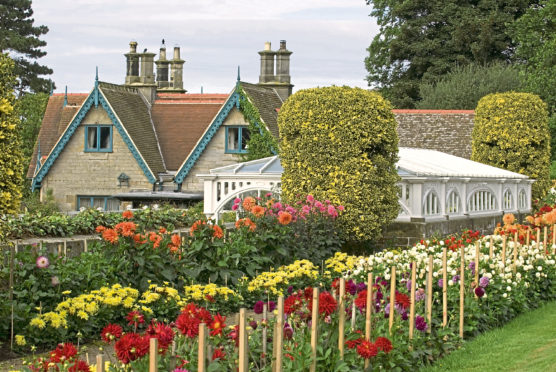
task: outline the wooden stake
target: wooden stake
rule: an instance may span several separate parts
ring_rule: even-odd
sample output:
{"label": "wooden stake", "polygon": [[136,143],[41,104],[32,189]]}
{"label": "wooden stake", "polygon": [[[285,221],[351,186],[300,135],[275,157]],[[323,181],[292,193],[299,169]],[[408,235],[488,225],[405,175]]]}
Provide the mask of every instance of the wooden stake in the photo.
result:
{"label": "wooden stake", "polygon": [[555,245],[556,243],[556,225],[553,224],[552,227],[552,245]]}
{"label": "wooden stake", "polygon": [[474,277],[475,285],[478,286],[479,284],[479,275],[480,253],[480,240],[476,241],[475,260],[475,273]]}
{"label": "wooden stake", "polygon": [[99,354],[96,358],[96,372],[104,372],[104,368],[103,355]]}
{"label": "wooden stake", "polygon": [[543,245],[543,249],[545,256],[547,253],[547,226],[544,226],[544,234]]}
{"label": "wooden stake", "polygon": [[156,338],[151,338],[150,340],[149,361],[149,372],[158,372],[158,339]]}
{"label": "wooden stake", "polygon": [[263,303],[263,323],[264,321],[262,332],[262,366],[266,365],[267,342],[267,335],[268,313],[268,306],[266,302],[264,305]]}
{"label": "wooden stake", "polygon": [[443,252],[442,261],[443,259],[442,276],[443,284],[442,288],[443,308],[443,318],[442,325],[444,328],[447,324],[447,248],[443,247]]}
{"label": "wooden stake", "polygon": [[313,290],[313,298],[312,313],[311,336],[311,358],[312,362],[311,363],[310,372],[317,372],[317,350],[318,336],[319,302],[319,287],[314,287]]}
{"label": "wooden stake", "polygon": [[206,372],[206,355],[207,357],[206,350],[206,324],[202,322],[199,326],[198,343],[198,365],[197,372]]}
{"label": "wooden stake", "polygon": [[[365,334],[365,340],[370,341],[371,337],[371,322],[373,303],[372,304],[373,292],[373,274],[371,271],[368,275],[367,289],[366,306]],[[370,361],[369,359],[365,359],[365,369],[369,368]],[[351,305],[355,307],[355,304]]]}
{"label": "wooden stake", "polygon": [[526,233],[526,246],[529,246],[530,240],[530,234],[531,232],[529,227],[528,226]]}
{"label": "wooden stake", "polygon": [[241,307],[240,311],[239,334],[239,372],[248,372],[249,361],[248,356],[248,340],[246,326],[246,309]]}
{"label": "wooden stake", "polygon": [[538,250],[540,250],[540,228],[537,227],[536,229],[537,233],[537,237],[536,244]]}
{"label": "wooden stake", "polygon": [[[342,361],[344,357],[345,329],[345,278],[340,278],[340,286],[338,306],[339,312],[339,324],[338,347],[340,354],[340,358]],[[352,303],[352,307],[356,306]]]}
{"label": "wooden stake", "polygon": [[416,271],[416,262],[412,262],[411,281],[410,292],[411,290],[410,297],[411,301],[410,306],[409,332],[409,339],[412,340],[413,338],[414,329],[415,323],[415,305]]}
{"label": "wooden stake", "polygon": [[60,257],[62,253],[62,244],[58,244],[58,250],[57,254],[59,258]]}
{"label": "wooden stake", "polygon": [[88,252],[88,246],[87,239],[83,239],[84,252]]}
{"label": "wooden stake", "polygon": [[501,258],[502,260],[503,266],[505,269],[506,263],[506,250],[507,236],[505,235],[503,235],[502,256]]}
{"label": "wooden stake", "polygon": [[282,372],[283,354],[283,344],[284,312],[284,297],[280,296],[278,299],[278,305],[277,303],[278,310],[278,314],[276,324],[276,331],[274,337],[276,340],[275,363],[275,367],[274,372]]}
{"label": "wooden stake", "polygon": [[493,259],[494,248],[493,235],[490,236],[489,253],[489,260],[492,259]]}
{"label": "wooden stake", "polygon": [[67,240],[64,240],[63,245],[64,258],[67,259]]}
{"label": "wooden stake", "polygon": [[356,307],[354,306],[352,306],[351,321],[351,329],[353,333],[355,331],[356,321],[357,312],[356,311]]}
{"label": "wooden stake", "polygon": [[432,289],[433,285],[432,281],[433,275],[432,277],[433,265],[433,256],[429,255],[427,279],[426,300],[426,308],[427,324],[429,324],[429,327],[427,327],[427,333],[431,333],[432,315],[432,293],[433,293]]}
{"label": "wooden stake", "polygon": [[392,266],[391,270],[390,287],[390,300],[389,321],[389,330],[390,336],[392,333],[392,328],[394,320],[395,304],[395,300],[396,278],[396,267]]}
{"label": "wooden stake", "polygon": [[463,340],[464,330],[464,302],[465,280],[465,257],[464,248],[462,245],[461,250],[461,255],[460,278],[460,307],[459,330],[459,335]]}

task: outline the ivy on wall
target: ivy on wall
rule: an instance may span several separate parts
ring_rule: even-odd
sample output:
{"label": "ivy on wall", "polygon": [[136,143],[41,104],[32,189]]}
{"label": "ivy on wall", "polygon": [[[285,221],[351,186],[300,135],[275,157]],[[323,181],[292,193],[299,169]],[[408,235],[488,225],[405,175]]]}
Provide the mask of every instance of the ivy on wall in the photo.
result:
{"label": "ivy on wall", "polygon": [[245,91],[244,91],[239,84],[237,88],[240,96],[240,109],[245,119],[249,124],[248,126],[250,137],[247,143],[247,153],[241,155],[242,161],[247,161],[254,160],[276,155],[278,154],[279,148],[277,141],[263,124],[259,110],[253,105]]}

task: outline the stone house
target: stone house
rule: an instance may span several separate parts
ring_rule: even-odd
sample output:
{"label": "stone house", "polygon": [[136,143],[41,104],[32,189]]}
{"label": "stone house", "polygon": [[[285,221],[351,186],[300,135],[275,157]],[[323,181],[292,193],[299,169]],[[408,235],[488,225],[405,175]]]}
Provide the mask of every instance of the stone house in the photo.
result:
{"label": "stone house", "polygon": [[[247,146],[250,136],[249,126],[252,122],[260,132],[267,132],[278,141],[277,115],[282,104],[292,93],[290,70],[290,52],[284,40],[278,50],[272,50],[269,42],[260,53],[260,68],[259,83],[253,84],[241,81],[239,75],[227,94],[190,94],[185,91],[183,81],[183,65],[179,47],[174,47],[172,59],[167,58],[165,44],[161,46],[157,61],[154,53],[137,53],[137,42],[131,42],[126,58],[126,74],[124,84],[112,84],[98,81],[98,72],[90,93],[68,94],[51,94],[27,175],[31,180],[33,190],[40,190],[41,201],[50,192],[59,206],[64,212],[89,207],[117,210],[129,205],[136,207],[150,203],[171,202],[180,206],[203,198],[203,184],[196,174],[207,174],[211,169],[237,163],[248,150]],[[470,158],[470,137],[473,124],[474,111],[420,110],[393,110],[399,125],[400,146],[427,148],[443,151],[458,156]],[[240,102],[247,102],[257,110],[244,111]]]}

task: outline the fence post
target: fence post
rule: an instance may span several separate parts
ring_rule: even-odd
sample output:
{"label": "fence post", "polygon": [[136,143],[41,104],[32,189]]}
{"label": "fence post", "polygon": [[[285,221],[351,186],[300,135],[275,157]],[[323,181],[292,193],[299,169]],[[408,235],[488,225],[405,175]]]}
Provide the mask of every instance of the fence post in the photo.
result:
{"label": "fence post", "polygon": [[[345,327],[345,278],[341,278],[340,280],[339,299],[338,303],[339,315],[339,328],[338,343],[338,347],[340,354],[340,359],[343,360],[344,356],[344,349]],[[355,306],[354,302],[351,306]]]}
{"label": "fence post", "polygon": [[84,251],[85,253],[88,252],[88,246],[87,239],[83,239]]}
{"label": "fence post", "polygon": [[544,226],[544,232],[543,247],[544,255],[547,255],[547,226]]}
{"label": "fence post", "polygon": [[317,353],[318,331],[319,309],[319,287],[313,288],[312,307],[312,313],[311,336],[311,358],[312,362],[311,363],[310,372],[317,372]]}
{"label": "fence post", "polygon": [[100,353],[96,358],[96,372],[104,372],[104,366],[103,357]]}
{"label": "fence post", "polygon": [[445,247],[443,249],[443,253],[442,259],[443,261],[442,274],[443,286],[442,284],[443,312],[443,316],[442,327],[445,327],[447,324],[447,248]]}
{"label": "fence post", "polygon": [[[371,326],[372,308],[374,305],[372,304],[373,292],[373,274],[371,271],[368,275],[367,287],[366,308],[365,333],[365,340],[370,342],[371,336]],[[365,362],[365,369],[369,367],[370,361],[366,357]],[[352,306],[356,306],[354,302]]]}
{"label": "fence post", "polygon": [[[414,260],[411,264],[412,268],[411,274],[410,297],[411,300],[410,305],[410,309],[409,330],[409,336],[410,342],[413,338],[414,329],[415,323],[415,302],[416,280],[416,263]],[[411,349],[411,344],[410,347]]]}
{"label": "fence post", "polygon": [[267,365],[266,364],[267,342],[267,335],[268,313],[268,304],[266,303],[264,304],[263,305],[263,317],[262,328],[263,326],[262,333],[262,356],[261,361],[263,366]]}
{"label": "fence post", "polygon": [[465,254],[464,245],[461,248],[461,255],[460,278],[460,306],[459,331],[459,335],[463,340],[464,330],[464,307],[465,275]]}
{"label": "fence post", "polygon": [[249,361],[248,354],[248,340],[246,326],[246,309],[241,307],[240,311],[239,334],[239,372],[248,372]]}
{"label": "fence post", "polygon": [[515,275],[517,268],[518,250],[518,234],[516,231],[515,236],[515,240],[513,252],[513,272]]}
{"label": "fence post", "polygon": [[501,257],[504,269],[506,266],[506,249],[507,239],[507,235],[503,235],[502,255]]}
{"label": "fence post", "polygon": [[527,227],[526,236],[526,246],[529,246],[530,240],[530,229],[531,228]]}
{"label": "fence post", "polygon": [[152,338],[150,339],[149,360],[149,372],[158,372],[158,339],[156,338]]}
{"label": "fence post", "polygon": [[276,324],[276,330],[274,336],[276,340],[275,349],[274,354],[275,352],[275,367],[274,372],[282,372],[283,348],[283,339],[284,317],[284,297],[280,296],[278,299],[278,314]]}
{"label": "fence post", "polygon": [[556,244],[556,229],[554,223],[552,226],[552,245]]}
{"label": "fence post", "polygon": [[433,259],[432,255],[428,255],[428,268],[426,284],[426,312],[427,324],[429,324],[429,327],[427,327],[427,333],[431,333],[432,317],[432,279],[433,263]]}
{"label": "fence post", "polygon": [[392,332],[392,328],[394,319],[395,305],[395,299],[396,277],[396,267],[392,266],[391,270],[390,287],[390,299],[389,320],[389,333],[391,336]]}
{"label": "fence post", "polygon": [[[206,372],[206,324],[202,322],[199,326],[198,343],[198,365],[197,372]],[[241,358],[241,353],[240,356]]]}
{"label": "fence post", "polygon": [[10,350],[13,350],[14,334],[14,304],[13,297],[14,281],[15,259],[15,247],[17,247],[17,242],[15,246],[10,243],[10,261],[9,265],[10,269],[9,274],[9,297],[11,308],[11,315],[10,338]]}
{"label": "fence post", "polygon": [[480,255],[481,255],[480,248],[480,241],[478,240],[476,241],[475,262],[475,276],[474,274],[475,285],[478,286],[479,284],[479,273]]}

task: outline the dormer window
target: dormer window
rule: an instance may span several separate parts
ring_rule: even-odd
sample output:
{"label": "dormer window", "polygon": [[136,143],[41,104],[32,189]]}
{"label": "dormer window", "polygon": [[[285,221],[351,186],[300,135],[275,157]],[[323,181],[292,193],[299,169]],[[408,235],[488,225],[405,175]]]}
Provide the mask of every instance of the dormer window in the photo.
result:
{"label": "dormer window", "polygon": [[112,152],[112,125],[86,125],[85,128],[85,152]]}
{"label": "dormer window", "polygon": [[225,153],[247,153],[247,144],[249,140],[250,135],[248,127],[244,126],[226,126],[226,142]]}

